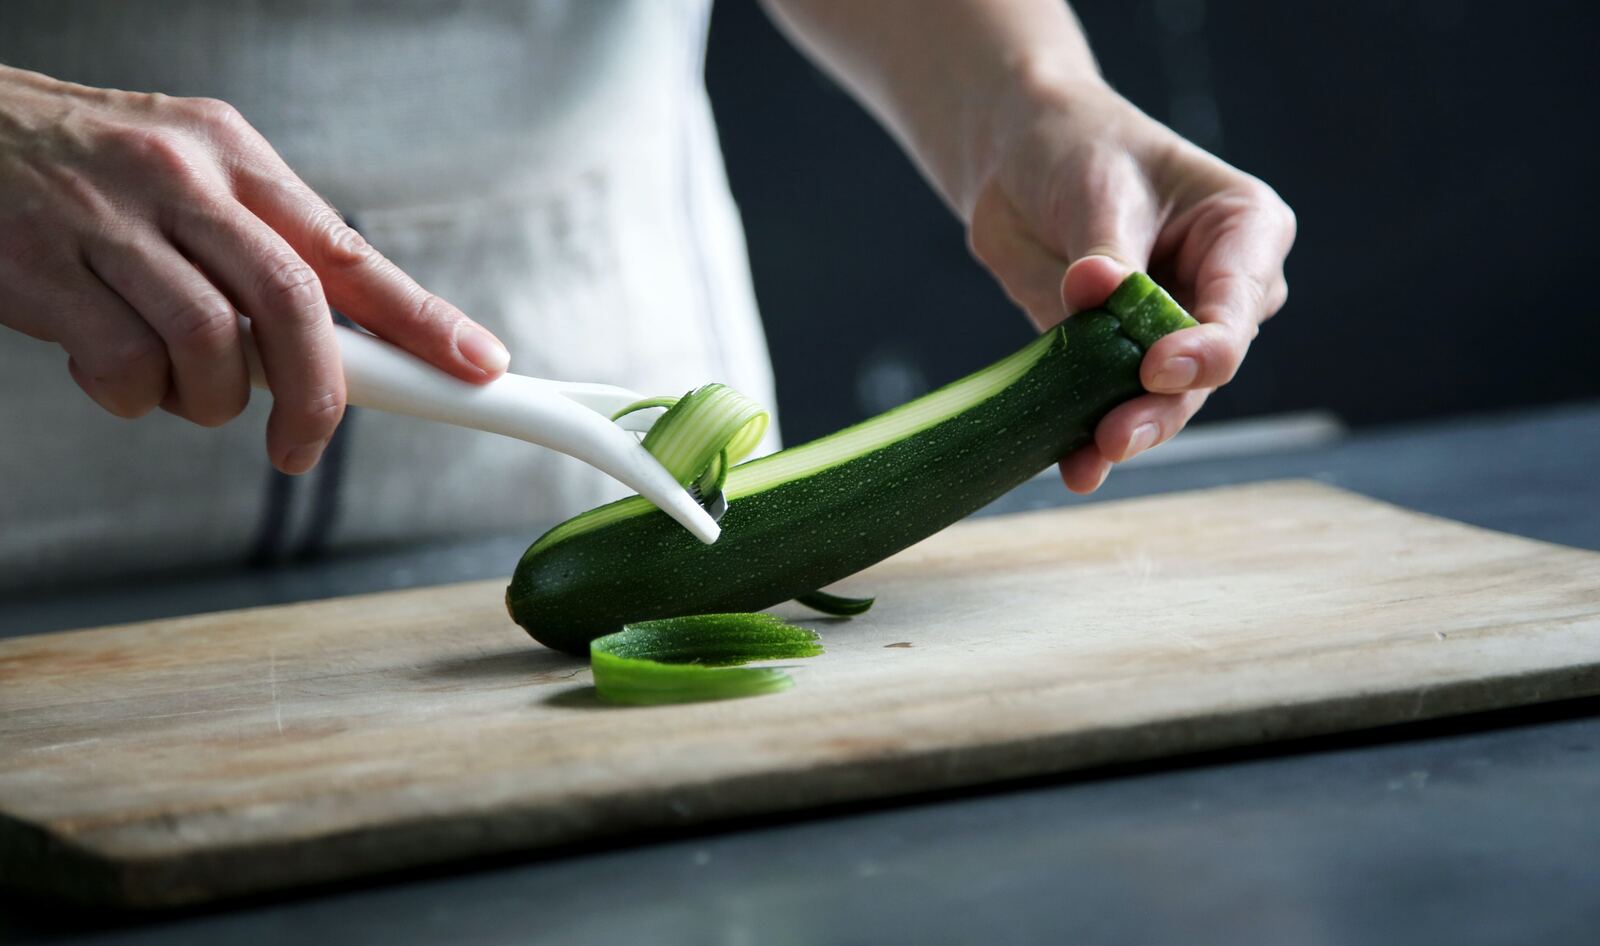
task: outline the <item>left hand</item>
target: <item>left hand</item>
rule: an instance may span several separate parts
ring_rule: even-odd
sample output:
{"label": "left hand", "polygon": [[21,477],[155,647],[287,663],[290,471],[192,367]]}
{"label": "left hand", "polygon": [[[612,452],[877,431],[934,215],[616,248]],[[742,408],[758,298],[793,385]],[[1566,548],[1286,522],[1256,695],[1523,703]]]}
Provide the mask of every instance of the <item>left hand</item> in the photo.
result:
{"label": "left hand", "polygon": [[1073,492],[1093,492],[1104,480],[1112,466],[1171,438],[1187,423],[1214,389],[1232,379],[1261,323],[1282,308],[1288,292],[1282,268],[1297,226],[1292,212],[1269,186],[1196,147],[1147,116],[1100,82],[1083,82],[1074,87],[1030,91],[1029,104],[998,123],[993,150],[970,213],[969,242],[973,252],[1041,331],[1053,326],[1073,312],[1102,304],[1130,270],[1146,270],[1202,323],[1163,338],[1144,355],[1140,376],[1148,393],[1115,408],[1098,425],[1093,442],[1060,461],[1062,479]]}

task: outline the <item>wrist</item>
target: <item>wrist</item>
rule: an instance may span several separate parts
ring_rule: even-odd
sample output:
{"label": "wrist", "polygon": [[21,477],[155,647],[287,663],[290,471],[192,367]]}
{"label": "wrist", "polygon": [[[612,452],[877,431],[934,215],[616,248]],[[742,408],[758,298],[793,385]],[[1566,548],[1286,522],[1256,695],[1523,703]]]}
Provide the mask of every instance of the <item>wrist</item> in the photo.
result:
{"label": "wrist", "polygon": [[1037,109],[1053,109],[1070,108],[1080,103],[1114,95],[1094,61],[1086,56],[1072,56],[1056,50],[1041,50],[1019,56],[1011,68],[1010,97],[1015,107]]}
{"label": "wrist", "polygon": [[966,170],[958,205],[967,220],[979,192],[1006,161],[1046,126],[1059,135],[1064,126],[1070,138],[1090,134],[1075,128],[1091,128],[1124,101],[1105,81],[1092,61],[1048,52],[1021,57],[1009,64],[1005,74],[967,123]]}

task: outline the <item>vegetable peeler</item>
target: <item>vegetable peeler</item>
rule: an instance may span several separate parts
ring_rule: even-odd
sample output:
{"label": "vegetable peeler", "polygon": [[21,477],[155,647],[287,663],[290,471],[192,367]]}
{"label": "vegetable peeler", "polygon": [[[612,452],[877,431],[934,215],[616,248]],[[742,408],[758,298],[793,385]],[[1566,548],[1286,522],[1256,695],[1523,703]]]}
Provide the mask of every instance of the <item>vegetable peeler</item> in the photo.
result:
{"label": "vegetable peeler", "polygon": [[[712,513],[640,444],[635,432],[647,430],[662,411],[658,409],[635,412],[612,422],[610,415],[644,398],[634,391],[612,385],[548,380],[508,373],[484,385],[473,384],[454,378],[402,349],[365,331],[336,324],[334,329],[341,354],[349,404],[494,433],[551,448],[585,462],[631,488],[663,510],[705,544],[714,543],[721,533],[714,512],[727,509],[720,495],[707,498]],[[266,380],[247,319],[239,319],[253,387],[267,389]]]}

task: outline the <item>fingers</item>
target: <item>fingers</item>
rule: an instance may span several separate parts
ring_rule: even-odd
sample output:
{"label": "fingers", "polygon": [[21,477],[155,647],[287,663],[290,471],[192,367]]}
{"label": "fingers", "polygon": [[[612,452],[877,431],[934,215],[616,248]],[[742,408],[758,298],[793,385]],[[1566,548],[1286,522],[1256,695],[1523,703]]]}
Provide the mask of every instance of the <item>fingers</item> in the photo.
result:
{"label": "fingers", "polygon": [[1152,392],[1169,394],[1198,389],[1215,388],[1231,381],[1241,364],[1256,333],[1254,325],[1241,328],[1220,322],[1201,325],[1165,336],[1152,346],[1141,363],[1141,379],[1146,389]]}
{"label": "fingers", "polygon": [[249,400],[249,384],[233,306],[211,282],[163,238],[151,233],[150,238],[90,245],[85,252],[92,268],[159,335],[171,366],[171,388],[161,405],[170,412],[203,426],[218,426],[239,415]]}
{"label": "fingers", "polygon": [[1263,184],[1218,195],[1198,208],[1192,220],[1177,225],[1184,241],[1178,251],[1177,267],[1192,287],[1193,314],[1202,326],[1169,335],[1153,346],[1142,364],[1141,378],[1149,390],[1168,393],[1221,386],[1234,377],[1262,323],[1278,311],[1288,297],[1283,265],[1296,233],[1293,213]]}
{"label": "fingers", "polygon": [[981,193],[975,206],[968,234],[969,248],[974,256],[990,270],[1012,301],[1021,308],[1040,331],[1048,329],[1065,319],[1069,313],[1062,303],[1060,288],[1066,267],[1061,259],[1047,250],[1031,236],[1021,216],[998,186],[990,186]]}
{"label": "fingers", "polygon": [[496,337],[447,302],[423,289],[397,266],[373,248],[330,207],[285,167],[278,175],[245,174],[239,182],[239,196],[244,205],[281,234],[291,246],[316,271],[333,306],[364,327],[463,380],[483,383],[502,375],[509,363],[509,353]]}
{"label": "fingers", "polygon": [[1072,180],[1068,199],[1057,202],[1054,217],[1058,231],[1055,238],[1072,264],[1070,285],[1064,281],[1060,291],[1073,311],[1100,305],[1131,270],[1146,270],[1160,217],[1158,205],[1143,171],[1128,153],[1105,155]]}
{"label": "fingers", "polygon": [[1072,492],[1082,494],[1092,493],[1101,486],[1109,474],[1112,464],[1102,456],[1094,443],[1082,448],[1060,461],[1059,468],[1064,485]]}
{"label": "fingers", "polygon": [[1295,238],[1296,222],[1292,211],[1265,185],[1248,190],[1245,195],[1217,201],[1222,210],[1211,215],[1210,226],[1197,226],[1192,245],[1183,255],[1199,256],[1194,266],[1194,315],[1198,321],[1232,325],[1243,333],[1254,328],[1277,312],[1288,296],[1282,267]]}
{"label": "fingers", "polygon": [[250,320],[274,403],[267,429],[268,453],[277,468],[288,474],[303,473],[315,465],[345,411],[345,386],[329,307],[316,273],[277,233],[240,205],[219,202],[202,211],[185,215],[174,222],[173,239]]}
{"label": "fingers", "polygon": [[1097,426],[1094,442],[1063,458],[1058,466],[1066,488],[1076,493],[1091,493],[1103,484],[1114,463],[1124,462],[1153,447],[1164,443],[1181,431],[1204,403],[1211,390],[1195,390],[1176,395],[1146,395],[1125,403],[1112,411]]}
{"label": "fingers", "polygon": [[[0,261],[0,274],[5,277],[0,294],[0,322],[42,341],[59,344],[68,354],[68,373],[87,395],[109,413],[128,419],[143,416],[161,403],[169,388],[169,366],[162,341],[130,306],[75,255],[65,252],[59,241],[39,251]],[[24,266],[5,265],[24,261]]]}
{"label": "fingers", "polygon": [[48,337],[62,346],[69,354],[68,371],[83,391],[105,410],[119,417],[133,419],[147,414],[161,403],[169,388],[169,365],[162,341],[124,300],[104,285],[92,272],[84,270],[68,285],[68,290],[50,302],[56,314]]}
{"label": "fingers", "polygon": [[1118,196],[1103,202],[1093,202],[1071,218],[1065,243],[1070,258],[1076,262],[1091,257],[1101,257],[1120,265],[1123,273],[1146,269],[1153,240],[1151,222],[1155,215],[1145,209],[1146,201]]}
{"label": "fingers", "polygon": [[[70,372],[87,393],[117,415],[136,416],[159,404],[203,425],[221,423],[238,412],[249,395],[234,308],[250,314],[275,404],[268,426],[269,452],[278,468],[293,473],[312,467],[343,413],[344,387],[327,300],[314,266],[328,270],[330,290],[367,324],[468,379],[481,380],[504,369],[504,349],[452,309],[428,295],[350,233],[297,181],[267,144],[232,107],[217,101],[61,86],[48,80],[7,101],[5,111],[27,160],[0,163],[0,321],[66,347]],[[269,168],[274,179],[294,181],[299,203],[262,203],[273,219],[251,211],[237,195],[245,168]]]}
{"label": "fingers", "polygon": [[1128,401],[1114,409],[1103,418],[1095,431],[1095,444],[1102,456],[1111,462],[1123,462],[1170,439],[1180,431],[1201,407],[1211,392],[1207,389],[1187,391],[1181,394],[1147,395]]}
{"label": "fingers", "polygon": [[1129,271],[1146,268],[1158,218],[1153,194],[1139,169],[1127,154],[1108,155],[1087,174],[1062,178],[1059,187],[1038,192],[1042,207],[1019,208],[998,178],[986,185],[975,202],[968,233],[971,251],[995,275],[1010,296],[1040,329],[1050,328],[1071,313],[1103,303]]}

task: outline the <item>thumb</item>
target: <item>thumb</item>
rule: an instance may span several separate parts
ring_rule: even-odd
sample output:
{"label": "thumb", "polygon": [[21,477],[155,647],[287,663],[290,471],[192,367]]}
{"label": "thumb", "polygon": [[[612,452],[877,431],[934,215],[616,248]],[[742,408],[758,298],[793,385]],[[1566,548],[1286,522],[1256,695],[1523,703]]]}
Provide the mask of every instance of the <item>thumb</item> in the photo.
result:
{"label": "thumb", "polygon": [[1097,254],[1079,258],[1068,267],[1063,278],[1061,291],[1069,312],[1076,312],[1102,305],[1129,274],[1143,267],[1131,264],[1110,255]]}
{"label": "thumb", "polygon": [[1070,265],[1063,277],[1061,292],[1069,311],[1074,312],[1102,304],[1130,272],[1147,269],[1155,234],[1154,199],[1147,188],[1130,180],[1118,185],[1111,184],[1085,195],[1080,204],[1081,211],[1070,215],[1063,228],[1062,241]]}

